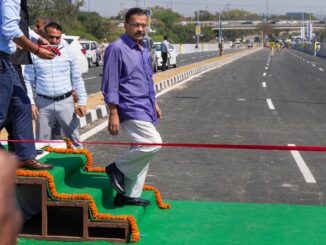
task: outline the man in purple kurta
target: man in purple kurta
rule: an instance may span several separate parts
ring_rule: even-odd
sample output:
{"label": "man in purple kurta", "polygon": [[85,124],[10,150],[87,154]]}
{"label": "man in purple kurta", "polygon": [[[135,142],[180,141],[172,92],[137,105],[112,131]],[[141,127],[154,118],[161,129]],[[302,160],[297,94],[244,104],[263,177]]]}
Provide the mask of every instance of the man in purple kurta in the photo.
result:
{"label": "man in purple kurta", "polygon": [[[150,55],[142,40],[146,33],[147,25],[147,17],[144,10],[137,8],[132,8],[126,13],[125,20],[125,34],[110,44],[105,53],[104,60],[104,67],[102,83],[102,91],[105,101],[109,106],[110,111],[108,125],[108,131],[113,135],[118,135],[121,126],[128,134],[133,143],[163,143],[160,135],[156,129],[157,119],[161,117],[161,111],[155,99],[154,84],[152,78],[153,73],[150,61]],[[150,162],[156,153],[160,150],[161,146],[133,146],[105,168],[110,180],[111,184],[117,192],[114,201],[115,206],[133,205],[146,206],[150,204],[149,200],[140,198]]]}

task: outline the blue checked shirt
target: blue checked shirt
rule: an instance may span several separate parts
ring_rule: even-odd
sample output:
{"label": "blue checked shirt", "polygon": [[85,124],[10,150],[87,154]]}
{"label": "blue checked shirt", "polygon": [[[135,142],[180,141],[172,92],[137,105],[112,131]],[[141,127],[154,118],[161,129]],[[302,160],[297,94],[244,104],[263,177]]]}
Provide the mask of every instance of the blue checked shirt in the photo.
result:
{"label": "blue checked shirt", "polygon": [[33,64],[25,66],[25,72],[24,76],[27,89],[28,96],[31,100],[31,104],[35,104],[33,97],[33,93],[54,97],[63,95],[73,89],[76,90],[78,97],[78,104],[82,106],[86,106],[87,98],[84,81],[79,70],[78,63],[72,51],[67,43],[62,40],[58,48],[64,47],[60,51],[61,55],[51,60],[44,60],[32,54],[32,58]]}
{"label": "blue checked shirt", "polygon": [[23,32],[21,31],[19,27],[20,15],[20,0],[0,0],[0,24],[1,28],[0,35],[0,51],[10,54],[13,54],[16,50],[16,46],[14,42],[12,40],[19,37],[23,36]]}

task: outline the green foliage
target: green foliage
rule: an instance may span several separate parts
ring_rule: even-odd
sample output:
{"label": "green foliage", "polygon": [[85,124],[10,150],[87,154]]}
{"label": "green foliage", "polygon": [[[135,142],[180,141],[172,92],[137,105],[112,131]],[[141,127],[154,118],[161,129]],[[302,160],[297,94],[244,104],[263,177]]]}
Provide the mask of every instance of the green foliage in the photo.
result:
{"label": "green foliage", "polygon": [[152,12],[153,18],[159,19],[160,21],[164,23],[166,28],[172,28],[172,27],[180,18],[181,17],[180,14],[174,12],[169,9],[167,9],[160,7],[154,7],[153,9],[152,7]]}
{"label": "green foliage", "polygon": [[[101,40],[113,41],[124,33],[124,28],[118,28],[117,25],[124,21],[124,15],[128,9],[121,10],[119,14],[114,18],[107,18],[101,17],[97,12],[83,12],[78,9],[83,5],[83,0],[77,4],[69,4],[67,0],[29,0],[31,23],[35,23],[36,18],[40,16],[47,16],[52,18],[63,26],[64,32],[68,35],[77,35],[85,39],[102,41]],[[195,43],[195,24],[182,24],[181,21],[192,20],[166,8],[160,7],[152,7],[152,14],[151,29],[156,32],[149,34],[154,41],[162,41],[164,35],[168,35],[171,43]],[[228,11],[224,11],[220,14],[223,21],[232,20],[259,20],[263,18],[256,14],[237,9]],[[203,35],[200,39],[200,42],[216,41],[216,34],[211,27],[202,27],[201,31]],[[248,31],[223,31],[223,38],[233,40],[247,34],[257,33],[258,30]],[[200,21],[217,21],[218,13],[211,13],[207,10],[200,10]],[[196,14],[193,19],[196,19]]]}
{"label": "green foliage", "polygon": [[262,18],[262,17],[256,14],[246,11],[238,9],[233,9],[229,11],[223,11],[221,15],[222,20],[261,20]]}
{"label": "green foliage", "polygon": [[40,16],[46,16],[51,17],[55,21],[61,24],[65,29],[69,29],[80,28],[80,24],[77,19],[79,11],[80,4],[83,3],[72,5],[74,4],[70,4],[65,0],[30,0],[29,2],[30,22],[35,24],[35,20]]}
{"label": "green foliage", "polygon": [[117,21],[101,17],[98,13],[94,12],[89,13],[79,11],[79,7],[83,5],[83,1],[77,4],[69,4],[67,0],[29,0],[30,10],[30,22],[34,24],[37,18],[41,16],[46,16],[50,17],[55,21],[59,23],[63,26],[64,32],[68,35],[77,35],[83,38],[91,40],[98,40],[98,41],[106,39],[108,40],[112,40],[112,37],[116,38],[121,35],[121,31],[117,27]]}
{"label": "green foliage", "polygon": [[318,32],[317,35],[317,39],[321,42],[326,42],[326,28],[324,28],[324,29]]}
{"label": "green foliage", "polygon": [[[217,19],[217,14],[213,14],[206,10],[200,10],[199,13],[199,19],[202,21],[216,21]],[[197,16],[197,12],[195,12],[195,16]]]}
{"label": "green foliage", "polygon": [[94,12],[88,13],[90,12],[80,12],[78,18],[78,19],[81,23],[87,32],[91,34],[98,40],[109,39],[108,34],[111,33],[116,33],[117,29],[116,25],[118,24],[116,21],[101,17],[98,13]]}

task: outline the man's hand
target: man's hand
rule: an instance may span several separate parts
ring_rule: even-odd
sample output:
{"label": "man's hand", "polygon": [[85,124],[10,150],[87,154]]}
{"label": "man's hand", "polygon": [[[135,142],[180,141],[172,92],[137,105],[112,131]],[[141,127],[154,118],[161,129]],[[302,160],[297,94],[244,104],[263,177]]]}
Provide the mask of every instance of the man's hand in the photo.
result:
{"label": "man's hand", "polygon": [[7,245],[12,244],[16,244],[17,240],[17,236],[20,230],[22,223],[22,216],[20,211],[17,207],[15,192],[15,187],[16,169],[18,165],[17,160],[11,155],[1,150],[0,151],[0,166],[1,170],[0,175],[0,228],[1,226],[0,232],[1,244],[5,244]]}
{"label": "man's hand", "polygon": [[47,50],[48,49],[40,48],[39,46],[39,50],[34,54],[36,55],[40,58],[45,59],[52,59],[57,55],[51,51]]}
{"label": "man's hand", "polygon": [[36,120],[39,114],[38,109],[35,104],[32,104],[32,117],[35,121]]}
{"label": "man's hand", "polygon": [[75,107],[75,113],[80,117],[82,117],[86,115],[86,106],[81,106],[79,105]]}
{"label": "man's hand", "polygon": [[161,118],[159,119],[163,118],[163,115],[161,110],[157,102],[156,103],[156,110],[157,118]]}
{"label": "man's hand", "polygon": [[15,38],[13,40],[16,44],[18,46],[22,48],[22,49],[30,52],[33,53],[39,57],[43,59],[53,59],[56,55],[52,52],[41,48],[36,44],[32,43],[27,37],[23,35],[23,36]]}
{"label": "man's hand", "polygon": [[79,102],[78,101],[78,96],[76,90],[73,89],[72,92],[72,94],[74,102],[75,103]]}
{"label": "man's hand", "polygon": [[50,42],[46,39],[40,36],[40,37],[37,42],[37,44],[42,45],[50,45]]}
{"label": "man's hand", "polygon": [[111,105],[110,103],[109,108],[110,110],[108,124],[108,130],[110,134],[114,136],[117,135],[118,135],[120,128],[120,121],[117,108],[115,105]]}

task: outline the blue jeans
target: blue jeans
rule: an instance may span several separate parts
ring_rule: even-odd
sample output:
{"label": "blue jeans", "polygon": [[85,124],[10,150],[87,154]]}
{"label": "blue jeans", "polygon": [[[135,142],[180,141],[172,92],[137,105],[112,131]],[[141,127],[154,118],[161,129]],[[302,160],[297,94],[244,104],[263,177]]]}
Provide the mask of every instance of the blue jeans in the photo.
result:
{"label": "blue jeans", "polygon": [[[4,55],[1,51],[0,56],[0,129],[4,128],[6,124],[11,123],[11,132],[9,132],[11,139],[18,140],[34,140],[32,120],[31,104],[23,85],[23,82],[19,76],[18,72],[13,67],[8,56]],[[20,160],[25,160],[33,158],[36,156],[35,142],[20,142],[14,144],[15,153]]]}

